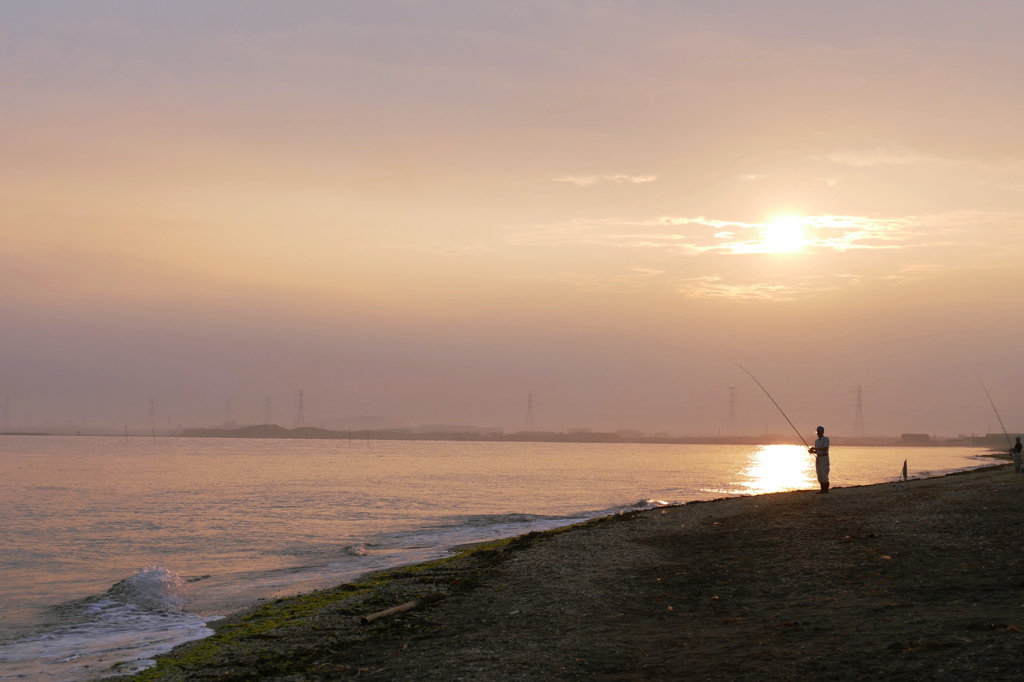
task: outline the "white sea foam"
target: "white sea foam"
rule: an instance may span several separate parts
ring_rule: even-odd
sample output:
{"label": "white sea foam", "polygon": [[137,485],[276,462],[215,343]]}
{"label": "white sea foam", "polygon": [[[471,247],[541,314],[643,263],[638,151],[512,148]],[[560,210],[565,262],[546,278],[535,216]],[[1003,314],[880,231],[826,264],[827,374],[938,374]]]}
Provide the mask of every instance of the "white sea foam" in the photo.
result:
{"label": "white sea foam", "polygon": [[176,573],[155,565],[141,569],[133,575],[115,584],[107,593],[108,598],[125,605],[134,606],[151,611],[181,612],[190,598],[190,592],[187,583]]}

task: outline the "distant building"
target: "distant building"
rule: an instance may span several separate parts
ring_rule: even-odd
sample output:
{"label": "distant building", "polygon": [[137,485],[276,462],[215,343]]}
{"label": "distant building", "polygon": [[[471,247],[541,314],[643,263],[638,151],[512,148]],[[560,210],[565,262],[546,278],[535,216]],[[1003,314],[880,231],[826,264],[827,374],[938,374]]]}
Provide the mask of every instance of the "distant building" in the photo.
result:
{"label": "distant building", "polygon": [[614,432],[614,434],[620,437],[629,439],[634,438],[641,438],[646,437],[644,433],[637,430],[629,429],[621,429]]}
{"label": "distant building", "polygon": [[968,436],[964,439],[968,445],[986,447],[1009,448],[1012,438],[1008,438],[1007,434],[1001,433],[989,433],[983,436]]}
{"label": "distant building", "polygon": [[911,445],[926,444],[930,443],[931,439],[929,434],[915,433],[905,433],[900,436],[901,444]]}
{"label": "distant building", "polygon": [[567,431],[568,434],[574,434],[591,433],[594,431],[590,428],[569,428]]}

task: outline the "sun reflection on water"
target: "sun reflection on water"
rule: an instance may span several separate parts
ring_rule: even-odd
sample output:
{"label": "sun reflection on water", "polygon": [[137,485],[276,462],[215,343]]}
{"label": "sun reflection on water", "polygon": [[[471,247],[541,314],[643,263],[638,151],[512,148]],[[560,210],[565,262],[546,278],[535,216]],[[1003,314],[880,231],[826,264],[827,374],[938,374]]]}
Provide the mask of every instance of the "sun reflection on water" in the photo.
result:
{"label": "sun reflection on water", "polygon": [[813,458],[803,446],[776,444],[760,446],[751,456],[746,467],[740,473],[740,484],[746,487],[749,494],[759,494],[817,487]]}

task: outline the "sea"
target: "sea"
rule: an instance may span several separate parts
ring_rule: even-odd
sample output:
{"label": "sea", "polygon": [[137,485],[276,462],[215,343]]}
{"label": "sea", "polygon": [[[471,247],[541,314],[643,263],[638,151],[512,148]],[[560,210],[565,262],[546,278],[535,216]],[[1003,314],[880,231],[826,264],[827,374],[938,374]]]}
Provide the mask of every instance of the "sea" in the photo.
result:
{"label": "sea", "polygon": [[[460,545],[575,524],[592,518],[696,500],[816,488],[813,460],[802,446],[477,442],[0,436],[0,680],[80,681],[137,671],[152,665],[154,656],[179,644],[211,634],[208,623],[261,600],[336,585],[372,571],[439,558]],[[834,487],[896,481],[905,460],[912,479],[990,465],[980,448],[835,447],[831,458]]]}

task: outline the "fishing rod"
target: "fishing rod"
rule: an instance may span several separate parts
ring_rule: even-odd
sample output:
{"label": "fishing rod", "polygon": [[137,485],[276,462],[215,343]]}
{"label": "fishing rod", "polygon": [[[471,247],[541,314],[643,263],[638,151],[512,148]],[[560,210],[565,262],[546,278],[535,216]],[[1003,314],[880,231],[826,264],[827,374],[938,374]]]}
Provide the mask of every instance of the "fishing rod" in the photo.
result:
{"label": "fishing rod", "polygon": [[737,363],[737,366],[750,376],[752,380],[756,383],[769,398],[794,430],[805,446],[810,447],[802,435],[775,400],[759,381],[745,368]]}
{"label": "fishing rod", "polygon": [[976,376],[988,399],[1003,431],[1008,443],[1012,450],[1013,445],[1003,423],[994,403],[982,380],[976,374]]}

